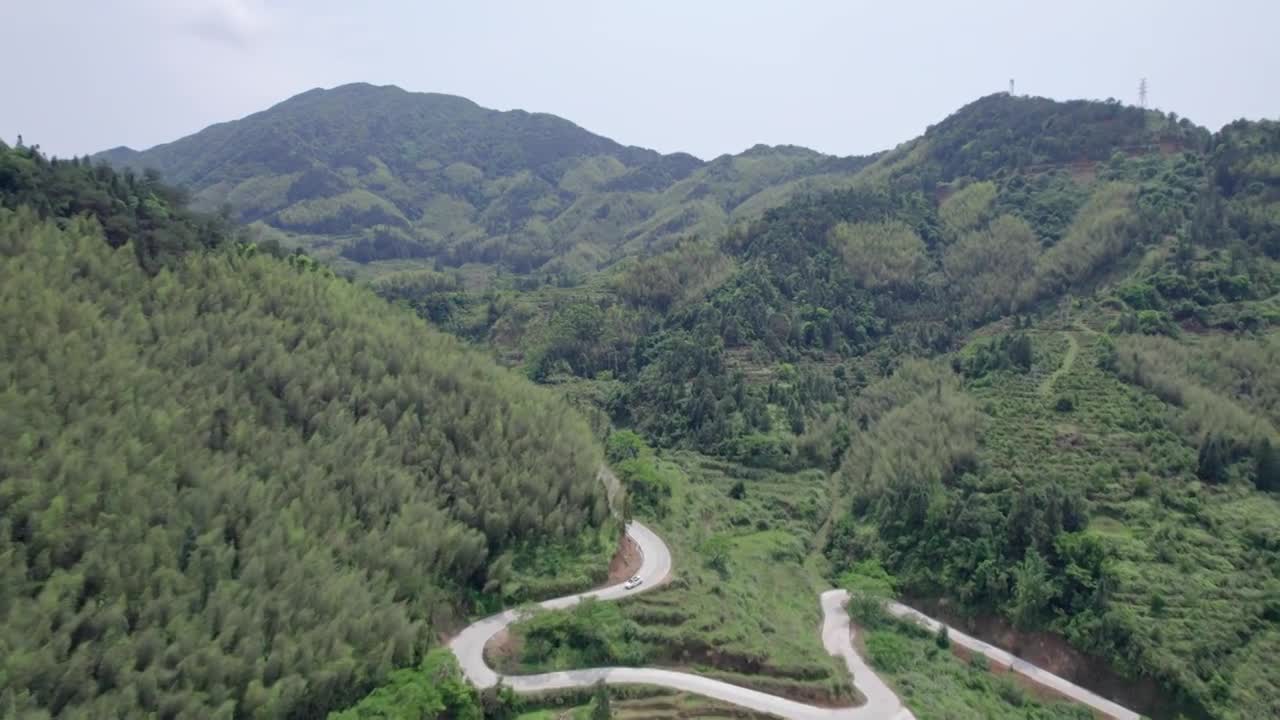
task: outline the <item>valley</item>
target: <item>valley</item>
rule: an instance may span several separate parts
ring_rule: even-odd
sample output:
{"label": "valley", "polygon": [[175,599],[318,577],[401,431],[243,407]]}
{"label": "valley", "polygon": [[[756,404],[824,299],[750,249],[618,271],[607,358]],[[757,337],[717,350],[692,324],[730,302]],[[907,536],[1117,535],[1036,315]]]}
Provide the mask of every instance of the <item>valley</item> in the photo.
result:
{"label": "valley", "polygon": [[[825,651],[843,659],[849,674],[858,685],[849,692],[858,704],[847,708],[809,705],[715,679],[716,671],[705,668],[697,674],[660,669],[625,667],[569,669],[529,674],[526,667],[515,666],[516,672],[496,673],[488,665],[495,637],[513,623],[524,624],[534,613],[564,611],[576,615],[595,616],[596,602],[625,600],[659,589],[672,578],[672,554],[660,536],[635,521],[626,530],[645,561],[634,576],[643,582],[638,586],[619,583],[597,591],[545,601],[532,610],[513,610],[475,622],[449,643],[468,679],[483,688],[501,683],[522,694],[540,694],[568,688],[588,687],[597,684],[663,686],[721,700],[767,714],[789,718],[892,718],[902,720],[914,717],[866,663],[850,641],[853,634],[845,606],[849,601],[849,592],[831,589],[820,594],[823,617],[821,638]],[[1036,689],[1075,700],[1110,718],[1137,720],[1137,714],[1070,683],[1004,651],[952,629],[949,639],[971,656],[979,656],[1029,680]],[[923,638],[944,637],[941,624],[900,603],[890,603],[881,611],[908,621],[904,628],[921,629]],[[530,627],[516,631],[523,642],[543,642],[533,637],[544,631]],[[759,687],[762,673],[757,671],[742,684]],[[1008,685],[1004,693],[1016,696],[1020,691]],[[873,644],[883,636],[873,634]],[[580,627],[576,633],[591,632]]]}
{"label": "valley", "polygon": [[[763,146],[709,160],[623,145],[550,114],[489,110],[461,97],[358,84],[303,93],[263,111],[142,152],[119,147],[89,158],[51,159],[32,146],[0,146],[0,531],[0,706],[16,717],[449,718],[629,717],[1087,718],[1092,716],[1231,719],[1280,715],[1280,374],[1280,122],[1238,121],[1213,132],[1172,114],[1118,103],[994,94],[977,99],[897,147],[863,157],[838,158],[795,146]],[[1062,679],[955,630],[964,626],[1060,648]],[[627,527],[636,546],[610,566]],[[906,605],[946,617],[947,632]]]}

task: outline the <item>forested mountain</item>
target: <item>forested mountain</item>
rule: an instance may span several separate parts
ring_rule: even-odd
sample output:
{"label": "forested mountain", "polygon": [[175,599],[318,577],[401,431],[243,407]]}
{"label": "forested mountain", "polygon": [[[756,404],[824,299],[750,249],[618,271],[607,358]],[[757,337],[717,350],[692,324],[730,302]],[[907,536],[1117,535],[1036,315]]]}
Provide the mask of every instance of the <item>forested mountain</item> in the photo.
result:
{"label": "forested mountain", "polygon": [[669,155],[620,145],[552,115],[488,110],[460,97],[355,84],[303,93],[265,111],[141,152],[119,147],[96,156],[120,167],[159,169],[166,179],[191,189],[197,206],[212,210],[228,203],[243,222],[263,221],[321,257],[338,256],[353,262],[436,259],[452,265],[468,262],[495,263],[524,273],[559,258],[547,273],[591,270],[624,254],[661,247],[680,234],[718,235],[737,219],[752,216],[803,188],[821,188],[856,171],[866,159],[832,157],[801,148],[763,146],[708,162],[680,153]]}
{"label": "forested mountain", "polygon": [[[1118,104],[993,95],[969,104],[913,140],[870,159],[835,159],[795,147],[760,148],[709,162],[622,147],[551,117],[486,111],[463,100],[360,85],[304,94],[270,110],[146,152],[112,151],[112,163],[157,169],[189,187],[204,208],[229,202],[241,219],[263,222],[227,243],[227,220],[184,212],[154,178],[8,151],[0,171],[6,215],[4,296],[8,363],[64,362],[66,372],[0,375],[41,381],[9,423],[0,508],[23,508],[0,538],[16,579],[0,607],[21,614],[8,676],[33,679],[107,646],[116,599],[98,551],[141,521],[165,551],[131,558],[128,568],[178,565],[148,597],[180,599],[189,614],[163,616],[165,646],[127,668],[201,678],[192,707],[284,708],[305,714],[420,658],[341,635],[343,611],[332,597],[252,586],[250,546],[293,572],[329,572],[400,636],[421,638],[469,598],[482,603],[510,572],[518,538],[571,544],[604,513],[590,476],[596,451],[565,401],[662,452],[677,448],[689,465],[745,469],[710,495],[737,514],[722,524],[722,546],[784,532],[736,503],[760,495],[831,495],[790,520],[812,533],[833,580],[866,571],[907,597],[1019,633],[1053,633],[1078,655],[1081,679],[1104,667],[1129,701],[1157,717],[1247,718],[1280,716],[1280,413],[1280,123],[1240,121],[1213,133],[1172,115]],[[286,260],[263,236],[306,247],[342,266],[388,257],[370,288],[549,386],[561,401],[529,388],[299,255]],[[113,484],[181,516],[123,512],[65,489],[82,471],[35,429],[58,426],[111,461]],[[34,686],[23,707],[136,701],[111,678]],[[261,610],[283,596],[300,630],[272,636],[310,691],[305,696],[248,660],[284,618]],[[661,514],[672,484],[657,460],[620,469],[642,513]],[[202,589],[209,572],[255,590],[242,619]],[[400,565],[424,522],[447,540],[422,574]],[[33,540],[73,511],[100,519],[92,540]],[[467,262],[495,263],[520,272],[475,289]],[[108,371],[128,374],[140,390],[120,401]],[[505,452],[508,471],[485,476],[476,459]],[[443,451],[426,453],[403,434],[406,424]],[[168,402],[161,391],[191,395],[190,413]],[[28,466],[52,478],[38,483],[12,472]],[[96,401],[131,421],[106,423]],[[208,511],[210,495],[235,510]],[[91,320],[112,328],[72,332]]]}
{"label": "forested mountain", "polygon": [[[975,326],[1051,304],[1070,293],[1087,293],[1120,262],[1145,245],[1171,242],[1176,233],[1211,232],[1212,197],[1205,197],[1207,132],[1159,114],[1110,103],[1068,103],[995,95],[975,102],[858,174],[849,189],[804,195],[713,241],[688,239],[650,258],[631,258],[580,288],[474,295],[439,273],[415,271],[380,278],[375,287],[387,297],[408,302],[439,324],[494,344],[539,379],[568,376],[625,379],[611,403],[615,414],[665,442],[693,441],[702,449],[726,452],[726,445],[783,424],[797,428],[850,385],[892,368],[902,354],[954,351]],[[1005,165],[986,179],[957,174],[992,153],[979,142],[947,150],[959,130],[1005,138],[1004,152],[1037,161],[1025,170]],[[1090,145],[1076,154],[1058,149],[1076,137],[1109,137],[1115,153]],[[1061,126],[1064,140],[1034,129]],[[1020,108],[1035,121],[1007,121]],[[838,377],[831,374],[840,361],[853,359]],[[1265,281],[1244,294],[1269,293]],[[1045,157],[1069,158],[1046,166]],[[1222,302],[1221,292],[1201,303]]]}
{"label": "forested mountain", "polygon": [[488,344],[507,361],[659,445],[687,448],[773,469],[832,468],[843,500],[835,505],[826,553],[837,574],[872,562],[888,570],[910,596],[949,604],[961,615],[999,618],[1024,632],[1049,630],[1120,675],[1138,703],[1158,716],[1259,717],[1280,714],[1280,675],[1269,661],[1280,643],[1280,520],[1276,354],[1280,308],[1280,123],[1241,121],[1214,133],[1164,114],[1108,103],[1070,102],[996,95],[979,100],[866,167],[846,189],[797,197],[715,240],[692,238],[649,258],[630,258],[580,287],[470,293],[450,274],[418,270],[381,278],[374,288],[455,332]]}
{"label": "forested mountain", "polygon": [[565,403],[302,256],[274,257],[233,237],[222,221],[183,210],[176,195],[150,179],[74,161],[51,162],[32,149],[0,147],[0,506],[0,705],[6,717],[311,718],[348,705],[398,668],[414,665],[443,633],[501,589],[528,550],[589,542],[608,514],[597,476],[602,454],[586,425]]}

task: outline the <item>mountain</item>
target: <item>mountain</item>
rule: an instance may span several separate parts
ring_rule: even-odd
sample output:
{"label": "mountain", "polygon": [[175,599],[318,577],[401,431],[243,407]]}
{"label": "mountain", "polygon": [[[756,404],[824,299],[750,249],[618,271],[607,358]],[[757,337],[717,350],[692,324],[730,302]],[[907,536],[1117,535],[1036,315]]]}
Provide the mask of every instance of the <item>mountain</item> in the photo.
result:
{"label": "mountain", "polygon": [[314,89],[240,120],[215,125],[186,138],[140,152],[120,147],[95,156],[118,167],[158,170],[166,179],[191,189],[196,205],[209,211],[228,203],[240,221],[260,222],[294,236],[292,241],[323,258],[340,257],[353,262],[435,258],[452,265],[468,262],[500,263],[523,273],[559,259],[549,270],[591,270],[624,254],[660,247],[681,234],[713,235],[804,188],[823,187],[857,170],[866,160],[834,158],[801,148],[761,146],[707,163],[683,153],[668,155],[618,144],[552,115],[488,110],[460,97],[354,83],[329,90]]}
{"label": "mountain", "polygon": [[[369,607],[425,620],[529,597],[530,568],[561,572],[567,555],[591,555],[600,501],[584,477],[595,456],[580,420],[548,445],[523,428],[560,428],[571,404],[604,429],[636,515],[678,525],[691,574],[639,605],[574,627],[582,646],[622,636],[762,688],[825,683],[821,647],[769,639],[813,623],[813,604],[765,597],[750,572],[804,563],[791,585],[841,584],[855,591],[855,608],[876,608],[871,592],[901,595],[1084,684],[1156,718],[1253,718],[1280,714],[1280,434],[1280,122],[1237,122],[1214,133],[1170,114],[1109,103],[996,95],[978,99],[899,147],[866,159],[834,159],[796,147],[760,147],[707,162],[604,145],[544,163],[522,143],[517,164],[500,165],[479,150],[414,175],[393,158],[331,160],[286,133],[271,142],[307,161],[263,170],[251,154],[224,168],[229,179],[189,187],[209,207],[235,188],[272,198],[252,229],[200,240],[222,221],[177,210],[153,175],[74,163],[52,171],[31,158],[0,165],[0,188],[53,174],[49,191],[10,193],[50,222],[18,218],[3,247],[9,355],[26,364],[2,377],[50,379],[24,395],[1,447],[12,454],[0,500],[24,514],[0,539],[21,609],[4,646],[24,710],[88,687],[115,703],[113,676],[82,682],[57,670],[110,667],[92,656],[118,628],[112,595],[82,606],[79,595],[100,588],[99,565],[76,566],[79,550],[114,542],[41,535],[71,513],[98,511],[73,482],[48,481],[59,497],[8,478],[44,446],[34,429],[103,416],[82,401],[111,378],[78,382],[90,357],[129,375],[134,393],[111,392],[134,434],[104,434],[110,467],[136,471],[138,442],[171,427],[199,469],[217,464],[198,444],[217,440],[268,469],[230,473],[229,487],[246,494],[274,473],[289,480],[264,508],[277,522],[281,568],[335,568],[370,585]],[[189,544],[176,526],[153,531],[166,569],[190,547],[181,593],[200,630],[131,665],[166,689],[173,658],[200,657],[201,698],[227,698],[225,676],[248,680],[236,706],[308,712],[348,701],[399,665],[435,666],[392,647],[385,668],[343,634],[353,620],[306,625],[277,642],[292,652],[257,654],[256,606],[243,633],[207,630],[240,627],[186,575],[236,580],[242,524],[218,518]],[[344,525],[345,498],[375,476],[371,518],[395,513],[405,491],[430,521],[448,522],[449,553],[414,547],[432,558],[468,558],[465,571],[397,572],[395,546],[440,532],[364,536],[363,514]],[[960,716],[983,716],[958,690],[983,686],[1008,718],[1035,715],[1016,690],[968,663],[946,676],[907,675],[906,701]],[[336,280],[304,254],[284,259],[269,225],[341,266],[367,259],[374,294]],[[157,462],[144,487],[125,486],[153,506],[188,508],[190,477]],[[286,658],[317,691],[311,701],[231,657],[240,637],[251,637],[243,657]],[[871,662],[890,675],[913,671],[894,630],[875,626],[866,635]],[[407,307],[547,387],[534,390],[405,316]],[[469,289],[467,273],[421,263],[496,262],[538,272]],[[483,384],[499,384],[531,414],[472,416],[465,396],[502,406]],[[196,414],[168,425],[148,414],[169,390],[191,394]],[[310,103],[366,92],[424,104],[439,99],[360,85],[313,93]],[[109,254],[92,224],[67,218],[68,209],[93,214],[111,245],[136,234],[146,246]],[[289,204],[289,189],[311,171],[341,184]],[[572,479],[567,487],[540,473],[532,486],[505,484],[539,461]],[[331,124],[377,125],[366,112],[338,101]],[[369,702],[392,706],[413,681],[403,672]],[[79,299],[112,326],[76,333]],[[119,345],[59,356],[59,348],[119,335]],[[486,476],[474,468],[481,454],[503,458],[510,472]],[[223,383],[192,384],[193,372],[212,357]],[[349,413],[312,413],[312,404],[350,397]],[[245,410],[225,432],[211,418],[219,406]],[[543,502],[526,518],[510,498],[526,491]],[[422,463],[410,434],[450,461]],[[443,418],[436,417],[420,383],[443,393]],[[422,432],[400,432],[408,396]],[[295,466],[325,468],[311,485],[294,480]],[[375,464],[336,487],[352,458]],[[158,382],[130,369],[155,356]],[[344,641],[356,648],[354,665],[333,659]],[[78,455],[54,468],[82,478]],[[405,466],[424,486],[391,483]],[[209,384],[238,404],[210,405]],[[326,443],[331,421],[347,444]],[[396,502],[376,507],[385,482]],[[510,530],[519,516],[532,546]],[[343,196],[376,197],[360,209]],[[52,575],[62,561],[81,574]]]}
{"label": "mountain", "polygon": [[[900,592],[1023,645],[1059,648],[1044,658],[1074,677],[1155,717],[1263,718],[1279,713],[1280,675],[1269,659],[1280,646],[1280,493],[1280,363],[1280,122],[1238,122],[1213,133],[1171,115],[1108,103],[993,95],[976,101],[855,173],[846,188],[795,197],[715,239],[687,240],[650,257],[628,258],[576,287],[529,287],[472,294],[431,271],[392,274],[374,288],[463,336],[488,344],[499,357],[654,443],[776,472],[832,471],[832,495],[824,551],[834,580],[872,568]],[[747,480],[741,494],[764,492]]]}
{"label": "mountain", "polygon": [[548,552],[567,573],[580,555],[590,572],[566,580],[577,588],[601,579],[617,541],[597,475],[603,455],[586,423],[562,401],[302,256],[272,257],[212,219],[170,204],[175,193],[149,179],[76,162],[51,162],[28,148],[0,148],[0,399],[0,705],[13,717],[318,717],[352,703],[398,668],[412,666],[467,614],[522,599],[563,578],[539,559]]}
{"label": "mountain", "polygon": [[[1059,104],[996,96],[969,107],[870,168],[857,189],[793,201],[701,254],[703,264],[732,267],[717,284],[657,296],[682,298],[636,339],[609,405],[615,416],[667,444],[699,446],[742,461],[793,469],[833,459],[839,491],[827,553],[837,575],[870,562],[887,570],[908,597],[926,598],[990,626],[993,616],[1016,633],[1053,632],[1074,650],[1078,678],[1097,683],[1109,666],[1123,698],[1159,717],[1245,718],[1276,715],[1280,676],[1268,661],[1279,641],[1280,438],[1275,358],[1280,337],[1280,174],[1276,174],[1280,124],[1239,122],[1215,134],[1129,107]],[[617,306],[645,308],[656,274],[671,284],[675,265],[657,257],[643,264],[644,282],[621,279]],[[604,312],[597,337],[615,341],[639,321]],[[1100,134],[1123,123],[1126,133]]]}

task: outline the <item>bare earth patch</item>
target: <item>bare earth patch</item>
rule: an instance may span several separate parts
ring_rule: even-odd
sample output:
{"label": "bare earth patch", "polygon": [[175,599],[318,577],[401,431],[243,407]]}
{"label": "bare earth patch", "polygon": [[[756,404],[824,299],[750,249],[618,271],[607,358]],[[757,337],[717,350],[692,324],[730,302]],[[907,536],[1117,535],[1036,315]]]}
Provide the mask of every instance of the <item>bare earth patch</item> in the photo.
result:
{"label": "bare earth patch", "polygon": [[611,585],[625,580],[637,573],[642,564],[642,554],[634,541],[628,536],[624,536],[619,548],[610,562],[607,584]]}

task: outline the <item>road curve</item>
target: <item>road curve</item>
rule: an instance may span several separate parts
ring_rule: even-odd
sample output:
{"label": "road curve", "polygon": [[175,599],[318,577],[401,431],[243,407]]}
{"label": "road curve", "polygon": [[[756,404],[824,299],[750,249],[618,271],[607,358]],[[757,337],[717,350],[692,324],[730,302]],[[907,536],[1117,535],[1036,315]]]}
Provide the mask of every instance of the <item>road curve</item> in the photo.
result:
{"label": "road curve", "polygon": [[[451,641],[450,646],[468,680],[480,688],[490,687],[501,681],[518,693],[524,693],[589,686],[601,680],[613,684],[642,684],[662,686],[713,698],[757,711],[795,720],[914,720],[891,690],[867,666],[853,648],[848,617],[843,607],[848,595],[842,591],[830,591],[822,595],[824,646],[833,654],[844,658],[858,688],[868,700],[861,706],[845,708],[817,707],[721,681],[688,673],[652,668],[611,667],[555,672],[531,675],[498,675],[484,660],[484,647],[495,634],[527,615],[527,611],[511,609],[473,623]],[[538,604],[543,609],[561,609],[573,606],[585,598],[616,599],[661,587],[671,572],[671,553],[658,535],[641,523],[632,521],[626,530],[642,553],[642,566],[637,574],[645,581],[639,587],[629,591],[619,584],[588,592],[554,599]]]}
{"label": "road curve", "polygon": [[[823,592],[820,599],[824,618],[821,637],[828,653],[843,658],[859,692],[866,698],[866,703],[856,707],[834,708],[813,706],[699,675],[655,668],[608,667],[525,675],[500,675],[486,664],[483,650],[492,637],[511,624],[527,616],[528,611],[514,608],[480,620],[464,629],[449,644],[466,678],[480,689],[490,687],[501,681],[519,694],[590,686],[601,680],[611,684],[641,684],[661,686],[709,697],[756,711],[794,720],[915,720],[913,715],[878,675],[874,673],[852,646],[853,631],[845,608],[849,594],[842,589]],[[669,578],[672,562],[669,549],[658,535],[641,523],[633,521],[627,525],[627,532],[642,553],[642,564],[638,574],[644,583],[630,591],[621,584],[541,602],[538,607],[550,610],[569,608],[586,598],[616,599],[658,588]],[[1138,720],[1140,716],[1112,702],[984,642],[949,627],[952,641],[1042,685],[1118,720]],[[888,610],[896,616],[908,619],[936,631],[940,623],[906,606],[890,602]]]}

